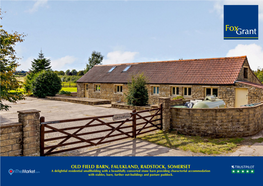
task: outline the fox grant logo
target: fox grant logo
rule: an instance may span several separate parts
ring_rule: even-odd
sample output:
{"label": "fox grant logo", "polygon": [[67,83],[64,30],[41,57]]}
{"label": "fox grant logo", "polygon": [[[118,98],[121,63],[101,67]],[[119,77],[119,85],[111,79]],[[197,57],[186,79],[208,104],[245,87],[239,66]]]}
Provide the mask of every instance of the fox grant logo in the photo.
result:
{"label": "fox grant logo", "polygon": [[244,40],[249,40],[253,39],[254,40],[258,40],[258,5],[224,5],[224,39],[227,40],[240,40],[240,39]]}

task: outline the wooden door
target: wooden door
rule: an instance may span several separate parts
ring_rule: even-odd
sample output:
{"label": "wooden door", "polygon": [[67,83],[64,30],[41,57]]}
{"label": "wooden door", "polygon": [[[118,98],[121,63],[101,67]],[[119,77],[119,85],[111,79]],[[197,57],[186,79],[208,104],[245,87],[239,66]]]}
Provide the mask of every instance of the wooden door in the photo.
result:
{"label": "wooden door", "polygon": [[248,104],[248,89],[246,88],[236,88],[235,91],[235,107],[241,107],[239,106],[244,105]]}

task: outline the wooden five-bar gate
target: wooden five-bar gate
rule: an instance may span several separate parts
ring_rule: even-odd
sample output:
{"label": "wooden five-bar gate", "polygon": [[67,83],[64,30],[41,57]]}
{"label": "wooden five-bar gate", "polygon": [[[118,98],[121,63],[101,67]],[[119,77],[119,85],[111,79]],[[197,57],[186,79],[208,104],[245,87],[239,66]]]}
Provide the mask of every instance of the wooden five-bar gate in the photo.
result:
{"label": "wooden five-bar gate", "polygon": [[[128,138],[134,138],[138,135],[162,129],[162,105],[159,106],[161,107],[152,109],[140,111],[133,110],[127,118],[117,121],[112,121],[112,117],[116,115],[110,115],[91,117],[72,119],[51,121],[45,122],[45,118],[43,117],[40,118],[40,122],[41,126],[40,131],[40,152],[41,156],[49,155],[63,152],[76,150],[82,148],[98,145],[115,141],[122,140]],[[68,126],[70,122],[74,122],[73,125]],[[81,124],[81,122],[85,122]]]}

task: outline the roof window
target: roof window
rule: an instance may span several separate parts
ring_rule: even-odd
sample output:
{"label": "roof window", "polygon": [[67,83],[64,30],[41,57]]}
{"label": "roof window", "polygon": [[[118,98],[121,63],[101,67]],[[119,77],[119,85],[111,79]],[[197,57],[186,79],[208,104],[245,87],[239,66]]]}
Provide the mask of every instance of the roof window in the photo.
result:
{"label": "roof window", "polygon": [[124,72],[128,71],[128,69],[132,66],[130,65],[126,67],[123,71]]}
{"label": "roof window", "polygon": [[108,71],[109,73],[113,71],[116,67],[115,65],[114,67],[113,67]]}

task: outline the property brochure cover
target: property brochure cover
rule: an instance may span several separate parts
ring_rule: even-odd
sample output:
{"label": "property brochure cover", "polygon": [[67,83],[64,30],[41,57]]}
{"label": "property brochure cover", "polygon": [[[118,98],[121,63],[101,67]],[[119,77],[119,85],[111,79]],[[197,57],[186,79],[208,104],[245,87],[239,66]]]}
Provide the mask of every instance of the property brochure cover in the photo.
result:
{"label": "property brochure cover", "polygon": [[263,45],[261,38],[263,14],[263,0],[233,0],[181,1],[177,0],[163,1],[107,0],[103,1],[87,0],[0,0],[0,39],[1,84],[0,147],[1,185],[152,185],[169,184],[178,185],[244,185],[260,183],[263,172]]}

